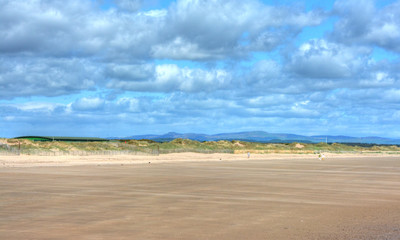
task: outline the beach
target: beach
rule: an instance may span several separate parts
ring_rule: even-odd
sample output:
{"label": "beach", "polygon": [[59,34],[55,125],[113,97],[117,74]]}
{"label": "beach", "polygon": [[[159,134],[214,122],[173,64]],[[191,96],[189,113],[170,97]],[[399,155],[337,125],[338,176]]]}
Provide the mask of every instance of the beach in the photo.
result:
{"label": "beach", "polygon": [[251,154],[250,158],[245,154],[215,154],[175,153],[156,156],[127,155],[110,156],[0,156],[0,239],[400,239],[400,157],[396,155],[368,154],[326,154],[326,159],[321,162],[316,154]]}
{"label": "beach", "polygon": [[[142,164],[150,162],[154,164],[161,163],[186,162],[234,161],[253,160],[271,160],[290,159],[294,160],[299,159],[311,159],[318,160],[318,154],[289,154],[285,153],[251,154],[249,159],[246,151],[242,154],[216,153],[211,154],[193,153],[194,152],[176,153],[153,155],[95,155],[82,156],[78,155],[52,156],[24,155],[15,156],[17,155],[4,156],[0,155],[0,168],[6,167],[27,167],[72,166],[95,165],[118,165],[122,164],[129,165]],[[390,154],[368,153],[360,154],[348,153],[325,153],[325,160],[355,158],[383,158],[400,156],[396,154]]]}

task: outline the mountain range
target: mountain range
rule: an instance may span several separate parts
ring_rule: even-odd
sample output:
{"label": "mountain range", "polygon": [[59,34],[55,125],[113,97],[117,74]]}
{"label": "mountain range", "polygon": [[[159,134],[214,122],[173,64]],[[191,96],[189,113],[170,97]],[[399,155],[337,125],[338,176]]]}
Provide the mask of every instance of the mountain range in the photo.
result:
{"label": "mountain range", "polygon": [[170,141],[178,138],[195,140],[200,141],[208,141],[231,140],[237,140],[257,142],[278,142],[282,143],[291,142],[298,142],[311,143],[326,142],[331,143],[335,142],[340,143],[355,143],[378,144],[400,144],[400,139],[395,139],[371,136],[372,137],[360,137],[342,136],[320,135],[309,136],[281,133],[270,133],[262,131],[251,131],[247,132],[223,133],[210,135],[206,134],[190,133],[181,133],[171,132],[160,135],[136,135],[127,137],[123,139],[136,139],[134,140],[147,139],[157,141]]}

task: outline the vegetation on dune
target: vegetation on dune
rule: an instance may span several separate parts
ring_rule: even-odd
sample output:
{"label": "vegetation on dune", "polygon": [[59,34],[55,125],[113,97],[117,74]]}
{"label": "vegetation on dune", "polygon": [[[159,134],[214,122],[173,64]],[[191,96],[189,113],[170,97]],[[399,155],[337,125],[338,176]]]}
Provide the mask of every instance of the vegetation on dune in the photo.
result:
{"label": "vegetation on dune", "polygon": [[201,142],[193,140],[179,138],[168,142],[157,142],[150,140],[115,140],[103,142],[63,142],[59,141],[49,142],[44,142],[21,139],[0,139],[0,143],[4,146],[0,150],[4,151],[11,148],[16,149],[24,154],[38,154],[38,152],[47,152],[64,154],[75,153],[94,153],[101,154],[105,152],[109,152],[125,154],[136,153],[158,154],[178,152],[222,153],[244,153],[248,152],[255,153],[296,153],[303,154],[321,152],[338,152],[336,153],[358,152],[389,153],[396,154],[400,153],[400,147],[395,145],[350,144],[334,143],[330,144],[322,143],[312,144],[314,143],[266,143],[250,142],[235,140],[229,141],[225,140],[217,141],[209,141]]}

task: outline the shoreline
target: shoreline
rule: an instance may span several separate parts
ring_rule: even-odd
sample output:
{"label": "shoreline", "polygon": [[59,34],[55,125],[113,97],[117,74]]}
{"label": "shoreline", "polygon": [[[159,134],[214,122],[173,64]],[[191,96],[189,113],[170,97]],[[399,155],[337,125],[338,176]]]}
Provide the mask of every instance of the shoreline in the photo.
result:
{"label": "shoreline", "polygon": [[0,156],[0,168],[21,167],[36,167],[75,166],[115,165],[155,164],[162,163],[195,162],[224,161],[247,161],[251,160],[255,161],[270,160],[281,160],[306,159],[310,160],[315,159],[316,162],[319,162],[329,161],[329,159],[353,158],[367,158],[376,157],[380,158],[395,157],[400,157],[398,154],[372,153],[344,153],[346,154],[328,153],[325,154],[325,160],[319,161],[317,154],[280,154],[276,153],[262,154],[251,154],[250,158],[248,158],[247,154],[238,154],[218,153],[208,154],[200,153],[186,152],[184,153],[177,153],[161,154],[157,156],[151,155],[102,155],[80,156],[40,156],[34,155]]}

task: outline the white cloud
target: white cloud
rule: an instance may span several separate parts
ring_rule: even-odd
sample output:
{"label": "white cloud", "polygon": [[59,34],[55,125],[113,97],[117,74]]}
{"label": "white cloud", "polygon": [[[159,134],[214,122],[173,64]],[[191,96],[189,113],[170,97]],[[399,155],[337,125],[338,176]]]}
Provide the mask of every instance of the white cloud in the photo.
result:
{"label": "white cloud", "polygon": [[[380,9],[375,6],[373,1],[337,1],[333,12],[337,18],[334,32],[325,38],[303,41],[307,31],[301,31],[308,26],[318,26],[328,16],[320,10],[306,11],[296,5],[266,5],[265,1],[215,0],[177,0],[165,9],[144,10],[143,1],[114,0],[107,10],[102,9],[99,1],[84,0],[50,1],[46,0],[24,1],[12,1],[0,0],[0,119],[0,125],[30,130],[33,126],[53,126],[45,129],[75,129],[93,131],[106,122],[118,123],[118,132],[140,131],[192,129],[209,129],[210,125],[215,126],[214,131],[230,131],[234,129],[284,129],[288,131],[321,131],[330,126],[335,131],[348,132],[352,127],[366,133],[369,126],[373,126],[382,133],[398,126],[398,114],[393,114],[399,107],[400,66],[397,61],[373,59],[373,47],[377,46],[393,52],[392,60],[398,57],[400,42],[399,1]],[[324,28],[332,24],[328,21],[317,29]],[[11,118],[20,125],[9,125]]]}
{"label": "white cloud", "polygon": [[0,81],[1,85],[0,92],[0,98],[12,98],[20,96],[57,96],[87,90],[93,89],[95,85],[101,83],[102,77],[98,69],[90,62],[80,59],[58,59],[38,58],[34,59],[14,58],[0,58]]}
{"label": "white cloud", "polygon": [[77,100],[71,105],[73,110],[82,111],[94,111],[102,109],[104,107],[105,101],[102,99],[97,97],[93,98],[90,98],[84,97]]}
{"label": "white cloud", "polygon": [[378,72],[372,73],[371,74],[370,78],[366,79],[362,79],[360,82],[360,86],[371,87],[386,87],[391,86],[395,83],[395,79],[390,76],[387,72],[380,72],[382,71]]}
{"label": "white cloud", "polygon": [[116,79],[132,81],[145,81],[153,77],[154,73],[154,65],[150,64],[108,64],[105,70],[105,76],[112,79]]}
{"label": "white cloud", "polygon": [[[119,110],[131,112],[139,112],[141,111],[140,100],[135,98],[122,98],[117,100],[115,105],[119,108],[116,108]],[[122,107],[123,109],[120,108]]]}
{"label": "white cloud", "polygon": [[107,85],[109,88],[133,91],[156,92],[173,92],[177,91],[190,92],[205,92],[214,91],[226,87],[232,79],[229,73],[223,70],[215,69],[207,71],[208,70],[199,69],[181,68],[174,64],[163,64],[155,67],[154,76],[144,81],[125,81],[114,79]]}
{"label": "white cloud", "polygon": [[293,103],[294,99],[292,96],[288,96],[284,94],[270,94],[268,95],[260,96],[249,98],[244,101],[244,105],[247,107],[254,108],[267,108],[273,106],[284,106]]}
{"label": "white cloud", "polygon": [[[48,116],[54,114],[57,109],[61,107],[61,108],[65,106],[64,105],[57,103],[44,102],[28,101],[30,102],[18,103],[0,104],[0,114],[1,116],[3,112],[7,114],[6,115],[3,119],[7,121],[10,121],[18,119],[21,115],[21,113],[32,114],[42,114],[42,116]],[[3,110],[6,109],[6,111]]]}
{"label": "white cloud", "polygon": [[[0,27],[0,35],[3,39],[0,43],[0,53],[32,53],[48,56],[93,56],[110,61],[117,59],[125,61],[134,59],[143,60],[152,57],[183,59],[219,59],[223,57],[240,56],[246,51],[272,49],[298,33],[303,27],[318,24],[324,19],[324,14],[317,11],[313,12],[305,12],[293,7],[280,7],[268,6],[257,0],[253,0],[244,2],[236,0],[228,1],[212,0],[208,1],[186,0],[179,0],[166,9],[153,10],[139,12],[141,1],[116,0],[117,9],[128,11],[101,10],[95,2],[87,0],[83,1],[71,0],[61,2],[40,0],[36,1],[11,1],[1,0],[0,19],[2,23]],[[243,34],[248,34],[251,47],[241,48],[240,44]]]}
{"label": "white cloud", "polygon": [[174,59],[181,59],[184,57],[185,59],[194,60],[211,59],[215,59],[222,58],[224,54],[218,53],[218,49],[211,52],[199,48],[198,44],[189,42],[185,40],[181,37],[177,37],[170,42],[166,43],[159,44],[152,47],[152,57],[161,59],[165,58]]}
{"label": "white cloud", "polygon": [[272,79],[276,79],[281,77],[282,73],[281,65],[274,61],[270,60],[263,60],[256,62],[253,66],[251,70],[251,76],[252,77],[248,78],[247,83],[253,83],[259,81],[268,81]]}
{"label": "white cloud", "polygon": [[140,13],[141,14],[145,15],[146,16],[158,18],[162,18],[167,16],[167,10],[163,9],[159,9],[157,10],[151,10]]}
{"label": "white cloud", "polygon": [[381,47],[394,52],[400,52],[400,22],[398,17],[400,13],[400,2],[396,1],[380,9],[376,8],[374,5],[375,1],[371,0],[363,0],[362,2],[355,0],[340,0],[335,3],[334,9],[336,14],[340,16],[339,20],[336,24],[332,36],[336,40],[349,44],[363,44]]}
{"label": "white cloud", "polygon": [[328,78],[348,78],[358,74],[358,72],[363,65],[370,51],[364,48],[348,47],[323,40],[312,40],[301,45],[298,50],[291,57],[290,67],[292,71],[306,78],[316,78],[321,79]]}
{"label": "white cloud", "polygon": [[[160,45],[153,49],[155,56],[160,56],[165,57],[170,56],[176,59],[203,59],[221,58],[221,56],[242,56],[249,51],[258,51],[271,50],[283,43],[297,34],[303,27],[318,24],[325,18],[324,13],[316,11],[312,12],[304,12],[294,7],[278,7],[266,5],[259,1],[254,0],[248,1],[240,1],[236,0],[228,1],[220,1],[216,0],[210,1],[184,0],[179,0],[170,7],[167,18],[167,29],[163,30],[163,35],[167,37],[169,41]],[[241,46],[244,40],[246,42],[246,46]]]}

